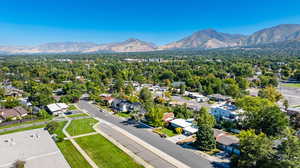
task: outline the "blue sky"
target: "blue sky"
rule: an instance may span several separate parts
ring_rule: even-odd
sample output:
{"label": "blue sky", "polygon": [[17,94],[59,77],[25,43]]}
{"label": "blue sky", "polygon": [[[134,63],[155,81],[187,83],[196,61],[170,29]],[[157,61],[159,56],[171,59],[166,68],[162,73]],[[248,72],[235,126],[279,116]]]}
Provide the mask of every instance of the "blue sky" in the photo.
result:
{"label": "blue sky", "polygon": [[99,43],[103,43],[121,41],[133,37],[159,44],[163,44],[179,39],[196,31],[207,28],[213,28],[219,31],[230,33],[236,33],[249,34],[254,32],[259,29],[283,23],[296,23],[300,24],[300,0],[0,0],[0,45],[34,45],[47,42],[70,41],[87,41]]}

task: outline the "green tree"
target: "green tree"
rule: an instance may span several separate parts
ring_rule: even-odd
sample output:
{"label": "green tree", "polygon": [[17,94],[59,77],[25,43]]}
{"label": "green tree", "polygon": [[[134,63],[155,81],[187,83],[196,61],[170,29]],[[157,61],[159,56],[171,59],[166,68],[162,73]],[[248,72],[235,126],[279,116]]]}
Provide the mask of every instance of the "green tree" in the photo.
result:
{"label": "green tree", "polygon": [[258,96],[263,97],[261,98],[265,98],[271,101],[272,102],[278,102],[281,98],[282,100],[282,96],[281,93],[276,90],[277,89],[272,86],[267,86],[267,87],[259,91]]}
{"label": "green tree", "polygon": [[25,163],[27,162],[20,160],[18,160],[14,163],[14,167],[17,168],[25,168]]}
{"label": "green tree", "polygon": [[281,111],[279,107],[275,106],[271,106],[273,107],[268,107],[264,109],[263,110],[258,117],[257,115],[256,122],[254,123],[252,128],[258,130],[260,130],[266,134],[270,136],[275,136],[281,134],[283,130],[287,128],[289,124],[288,119],[285,113]]}
{"label": "green tree", "polygon": [[285,99],[283,103],[283,105],[285,108],[285,110],[287,110],[289,106],[289,103],[287,99]]}
{"label": "green tree", "polygon": [[216,141],[214,137],[214,133],[212,128],[207,125],[203,124],[205,125],[198,125],[198,132],[196,134],[196,139],[195,143],[200,150],[209,151],[213,149],[215,149],[216,145]]}
{"label": "green tree", "polygon": [[244,111],[241,115],[242,121],[242,125],[244,129],[255,129],[256,133],[263,132],[268,135],[272,135],[272,136],[280,134],[288,125],[288,120],[286,114],[281,111],[280,108],[271,102],[265,99],[257,97],[251,97],[247,96],[243,98],[238,100],[237,103]]}
{"label": "green tree", "polygon": [[241,88],[243,90],[247,89],[249,87],[249,83],[247,79],[243,78],[237,78],[236,81],[238,82],[239,88]]}
{"label": "green tree", "polygon": [[114,85],[114,91],[117,92],[122,92],[123,91],[125,87],[124,82],[122,79],[118,79]]}
{"label": "green tree", "polygon": [[172,79],[176,76],[175,75],[172,71],[167,70],[165,71],[161,74],[159,78],[161,79],[159,80],[163,80],[161,81],[166,80],[168,79],[169,80],[174,80]]}
{"label": "green tree", "polygon": [[241,131],[239,135],[240,141],[240,155],[237,159],[236,161],[232,161],[237,165],[233,165],[236,167],[241,168],[259,168],[264,167],[266,168],[271,165],[272,160],[275,153],[272,142],[264,133],[260,133],[257,135],[254,130],[248,130],[246,131]]}
{"label": "green tree", "polygon": [[174,107],[173,112],[176,118],[182,118],[187,119],[193,117],[193,112],[187,108],[186,104],[183,106],[178,106]]}
{"label": "green tree", "polygon": [[59,127],[59,123],[55,121],[52,121],[46,125],[45,129],[48,130],[49,133],[52,134],[53,134],[58,127]]}
{"label": "green tree", "polygon": [[0,100],[2,100],[4,98],[5,94],[5,89],[4,88],[0,88]]}
{"label": "green tree", "polygon": [[132,95],[134,90],[134,88],[132,84],[131,83],[129,84],[125,87],[125,94],[128,95]]}
{"label": "green tree", "polygon": [[38,112],[37,116],[38,114],[38,118],[39,117],[44,119],[52,117],[51,116],[46,110],[42,109]]}
{"label": "green tree", "polygon": [[299,168],[300,166],[300,141],[298,137],[293,135],[294,134],[291,130],[287,130],[287,132],[282,140],[280,145],[278,147],[277,153],[276,155],[280,158],[280,162],[279,167],[295,168]]}
{"label": "green tree", "polygon": [[145,87],[140,91],[139,98],[142,100],[140,101],[147,102],[151,102],[152,100],[152,94],[148,88],[146,87]]}
{"label": "green tree", "polygon": [[12,108],[16,107],[20,105],[20,102],[15,98],[10,96],[11,97],[7,97],[5,100],[5,102],[3,102],[3,106],[6,108]]}
{"label": "green tree", "polygon": [[164,111],[162,106],[151,105],[151,107],[148,107],[147,110],[148,111],[146,115],[147,120],[151,123],[150,124],[156,127],[160,127],[164,125],[163,118]]}
{"label": "green tree", "polygon": [[183,83],[181,86],[180,84],[180,94],[184,94],[186,89],[186,87]]}
{"label": "green tree", "polygon": [[207,125],[207,126],[212,128],[213,127],[214,127],[216,122],[214,116],[213,116],[209,113],[207,108],[205,107],[201,107],[201,109],[197,112],[195,112],[195,117],[193,118],[196,118],[197,124],[198,125]]}

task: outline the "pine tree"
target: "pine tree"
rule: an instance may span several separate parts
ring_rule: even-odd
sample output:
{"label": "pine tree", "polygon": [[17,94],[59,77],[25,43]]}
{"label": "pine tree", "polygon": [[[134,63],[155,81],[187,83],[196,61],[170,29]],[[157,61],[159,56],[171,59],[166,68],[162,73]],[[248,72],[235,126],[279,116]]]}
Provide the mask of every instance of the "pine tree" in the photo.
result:
{"label": "pine tree", "polygon": [[207,125],[199,125],[198,127],[198,131],[196,135],[197,138],[196,143],[196,144],[200,150],[208,151],[216,148],[216,141],[214,137],[213,129]]}

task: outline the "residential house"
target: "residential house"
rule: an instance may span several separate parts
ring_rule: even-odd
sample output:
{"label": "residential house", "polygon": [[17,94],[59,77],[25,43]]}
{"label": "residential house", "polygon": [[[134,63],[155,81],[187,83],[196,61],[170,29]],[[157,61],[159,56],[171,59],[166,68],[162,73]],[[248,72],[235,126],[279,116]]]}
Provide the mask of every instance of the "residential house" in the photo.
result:
{"label": "residential house", "polygon": [[197,102],[205,102],[209,100],[208,98],[196,92],[185,92],[185,95],[191,98],[196,99]]}
{"label": "residential house", "polygon": [[181,81],[177,81],[172,83],[172,87],[177,88],[178,88],[182,85],[185,85],[185,82]]}
{"label": "residential house", "polygon": [[163,116],[163,120],[164,122],[168,122],[174,119],[174,117],[175,117],[173,112],[168,112],[170,113],[164,113]]}
{"label": "residential house", "polygon": [[192,135],[198,132],[198,126],[194,125],[193,125],[183,128],[184,132],[184,134],[190,136],[188,135]]}
{"label": "residential house", "polygon": [[182,128],[184,132],[185,135],[189,136],[194,134],[198,131],[198,127],[197,126],[193,124],[194,119],[186,119],[188,120],[182,119],[175,119],[169,122],[172,127],[177,128]]}
{"label": "residential house", "polygon": [[232,98],[228,96],[226,96],[219,94],[211,94],[213,95],[210,95],[207,97],[211,100],[220,102],[221,101],[232,101]]}
{"label": "residential house", "polygon": [[10,85],[8,86],[6,86],[4,87],[5,91],[5,96],[20,97],[24,94],[24,91],[21,90],[14,87]]}
{"label": "residential house", "polygon": [[235,105],[228,103],[224,103],[226,104],[219,104],[211,108],[211,114],[215,117],[217,121],[223,120],[234,121],[238,120],[239,116],[239,115],[242,111],[242,110],[237,108]]}
{"label": "residential house", "polygon": [[17,106],[19,107],[15,107],[10,109],[0,109],[0,123],[4,121],[9,119],[12,120],[20,119],[25,116],[28,115],[29,112],[22,107],[21,106]]}
{"label": "residential house", "polygon": [[145,114],[146,112],[146,111],[143,107],[141,103],[132,103],[129,101],[122,99],[114,99],[111,104],[111,107],[115,110],[119,112],[136,112],[141,114]]}
{"label": "residential house", "polygon": [[143,107],[141,103],[135,102],[136,103],[131,103],[131,105],[129,107],[129,112],[138,112],[140,114],[145,114],[147,112],[145,108]]}
{"label": "residential house", "polygon": [[55,103],[47,105],[47,108],[49,112],[53,115],[58,115],[62,114],[68,110],[68,105],[64,103]]}
{"label": "residential house", "polygon": [[235,154],[239,155],[240,153],[239,148],[238,150],[239,143],[239,139],[235,136],[228,133],[224,131],[216,129],[214,129],[214,136],[218,145],[216,146],[219,148],[230,154]]}
{"label": "residential house", "polygon": [[32,106],[32,104],[28,99],[28,97],[24,98],[19,98],[20,103],[25,106],[30,107]]}
{"label": "residential house", "polygon": [[121,99],[114,99],[112,102],[112,108],[117,111],[120,112],[127,112],[129,111],[129,107],[131,103],[129,101]]}
{"label": "residential house", "polygon": [[175,119],[171,121],[170,122],[171,126],[175,128],[183,128],[181,129],[188,127],[192,125],[192,122],[188,122],[188,121],[184,119],[178,118],[179,119]]}
{"label": "residential house", "polygon": [[100,96],[103,101],[105,101],[108,106],[111,106],[114,99],[111,95],[112,94],[101,94]]}

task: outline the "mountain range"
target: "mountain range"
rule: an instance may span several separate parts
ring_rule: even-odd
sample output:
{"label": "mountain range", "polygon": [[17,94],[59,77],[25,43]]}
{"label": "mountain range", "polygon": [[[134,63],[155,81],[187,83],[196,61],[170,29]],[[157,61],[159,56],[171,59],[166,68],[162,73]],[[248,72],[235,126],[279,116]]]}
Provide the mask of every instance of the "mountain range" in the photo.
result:
{"label": "mountain range", "polygon": [[215,48],[238,47],[254,46],[259,47],[260,45],[265,47],[268,44],[272,44],[267,46],[279,46],[273,44],[288,42],[289,44],[294,42],[299,43],[300,39],[300,24],[282,24],[280,25],[260,30],[248,36],[239,34],[231,34],[219,32],[213,29],[207,29],[198,31],[182,39],[165,45],[159,46],[152,43],[146,42],[138,39],[132,38],[122,42],[103,44],[99,44],[87,42],[66,42],[48,43],[36,46],[0,46],[0,54],[26,54],[49,53],[87,53],[110,52],[143,52],[161,50],[188,49],[211,49]]}

